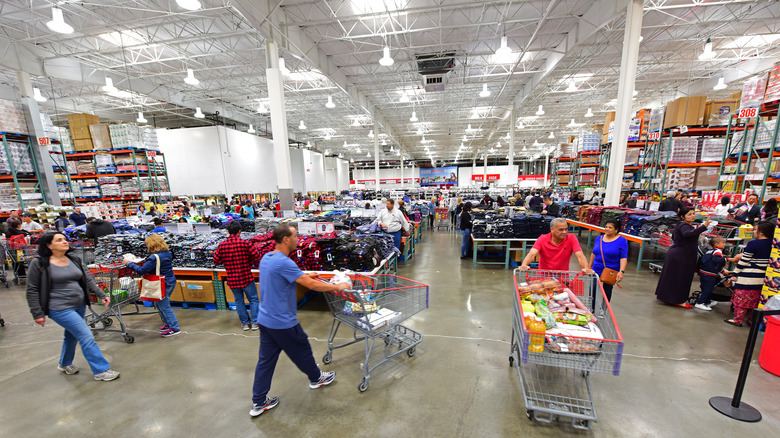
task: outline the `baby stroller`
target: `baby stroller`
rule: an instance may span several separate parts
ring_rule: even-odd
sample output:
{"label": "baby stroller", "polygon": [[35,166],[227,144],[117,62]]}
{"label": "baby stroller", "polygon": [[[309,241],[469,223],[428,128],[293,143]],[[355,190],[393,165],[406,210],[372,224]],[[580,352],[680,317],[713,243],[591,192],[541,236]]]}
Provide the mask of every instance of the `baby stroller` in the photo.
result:
{"label": "baby stroller", "polygon": [[[733,292],[730,276],[722,276],[718,281],[709,300],[718,301],[729,301]],[[698,264],[702,258],[712,247],[710,244],[710,238],[715,236],[711,235],[700,235],[698,249],[697,275],[695,276],[694,281],[697,281],[698,273]],[[695,305],[701,292],[697,290],[693,292],[687,301],[690,305]],[[724,256],[729,257],[727,249],[723,249]]]}

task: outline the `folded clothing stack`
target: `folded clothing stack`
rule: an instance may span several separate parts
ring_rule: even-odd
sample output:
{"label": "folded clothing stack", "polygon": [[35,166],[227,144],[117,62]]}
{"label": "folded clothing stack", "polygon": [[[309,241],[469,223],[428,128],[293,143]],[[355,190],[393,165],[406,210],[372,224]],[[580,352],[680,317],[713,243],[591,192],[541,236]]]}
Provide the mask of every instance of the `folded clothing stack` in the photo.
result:
{"label": "folded clothing stack", "polygon": [[653,233],[666,231],[673,229],[680,220],[674,212],[660,212],[659,213],[648,217],[644,220],[644,223],[641,228],[639,234],[642,237],[650,237]]}

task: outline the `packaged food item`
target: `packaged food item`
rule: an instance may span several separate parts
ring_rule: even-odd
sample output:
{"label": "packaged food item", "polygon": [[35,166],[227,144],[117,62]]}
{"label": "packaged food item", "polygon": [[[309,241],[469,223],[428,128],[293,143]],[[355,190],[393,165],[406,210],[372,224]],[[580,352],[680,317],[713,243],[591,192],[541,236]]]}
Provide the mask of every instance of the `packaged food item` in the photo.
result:
{"label": "packaged food item", "polygon": [[537,316],[545,323],[546,328],[550,328],[555,327],[556,323],[556,319],[554,315],[550,311],[545,301],[543,300],[539,300],[534,304]]}

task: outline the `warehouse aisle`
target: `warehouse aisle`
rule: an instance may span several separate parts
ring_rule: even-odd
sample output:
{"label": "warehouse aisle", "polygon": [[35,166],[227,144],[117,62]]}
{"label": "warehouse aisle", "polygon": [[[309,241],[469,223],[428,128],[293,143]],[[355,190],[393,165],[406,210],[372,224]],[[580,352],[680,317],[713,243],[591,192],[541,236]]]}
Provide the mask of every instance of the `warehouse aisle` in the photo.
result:
{"label": "warehouse aisle", "polygon": [[[95,383],[87,370],[75,376],[61,376],[56,370],[62,330],[52,322],[44,328],[35,326],[25,306],[23,288],[0,289],[0,311],[7,324],[0,331],[0,436],[115,436],[119,437],[224,436],[516,436],[533,432],[536,437],[570,435],[617,436],[727,436],[752,434],[769,436],[780,429],[780,410],[776,402],[780,379],[753,365],[744,398],[764,414],[763,422],[750,425],[725,418],[707,406],[708,397],[732,393],[747,331],[722,323],[728,307],[720,304],[710,313],[658,305],[653,296],[657,275],[629,267],[624,287],[615,291],[614,309],[626,343],[621,376],[592,375],[598,420],[589,432],[574,431],[567,421],[547,425],[527,420],[517,374],[508,361],[511,327],[512,271],[471,268],[471,264],[458,258],[460,237],[450,232],[427,233],[408,265],[400,264],[399,275],[430,284],[430,308],[414,318],[409,325],[426,336],[413,358],[403,356],[374,371],[368,392],[358,393],[363,349],[360,344],[335,351],[333,362],[324,369],[338,371],[334,385],[310,391],[304,376],[282,355],[270,393],[280,397],[280,405],[256,419],[249,418],[251,386],[258,345],[256,333],[242,332],[233,312],[176,309],[184,335],[164,340],[157,333],[158,319],[152,315],[126,318],[137,341],[129,346],[116,334],[98,334],[99,346],[123,377],[112,383]],[[318,361],[324,355],[331,317],[323,298],[318,296],[299,310],[299,319],[309,335]],[[84,370],[87,366],[79,351],[74,362]]]}

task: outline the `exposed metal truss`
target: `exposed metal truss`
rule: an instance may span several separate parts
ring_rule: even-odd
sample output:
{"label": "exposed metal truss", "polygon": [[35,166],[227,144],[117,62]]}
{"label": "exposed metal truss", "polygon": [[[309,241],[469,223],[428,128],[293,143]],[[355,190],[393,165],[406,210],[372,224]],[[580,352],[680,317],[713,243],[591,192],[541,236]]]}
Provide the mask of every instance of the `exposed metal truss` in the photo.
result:
{"label": "exposed metal truss", "polygon": [[[17,69],[27,71],[49,101],[40,106],[62,123],[69,112],[90,111],[110,119],[133,121],[140,110],[158,127],[177,127],[226,122],[244,130],[250,122],[265,133],[268,120],[265,72],[265,39],[277,41],[289,72],[284,85],[290,136],[303,144],[360,161],[374,152],[372,134],[380,137],[383,160],[404,159],[470,162],[475,155],[506,156],[510,122],[523,127],[516,131],[516,158],[539,158],[554,145],[602,120],[617,92],[626,0],[201,0],[203,9],[187,12],[171,0],[90,1],[10,0],[0,2],[0,65],[0,96],[14,95]],[[720,98],[739,88],[741,79],[761,71],[780,58],[780,3],[768,0],[646,0],[638,69],[636,107],[660,105],[681,94],[700,93]],[[444,91],[426,92],[416,59],[422,54],[453,61],[444,79]],[[75,32],[69,35],[55,34],[45,26],[56,3]],[[504,35],[514,56],[500,62],[494,57]],[[716,57],[703,61],[697,59],[707,38],[711,38]],[[107,76],[125,95],[108,95],[101,88]],[[728,89],[716,92],[710,89],[721,75],[730,83]],[[389,66],[379,65],[386,46],[395,62]],[[190,68],[200,83],[195,87],[183,81]],[[210,116],[205,120],[192,117],[197,106]],[[546,113],[541,117],[534,115],[540,104]],[[592,107],[595,118],[582,117]],[[325,108],[329,96],[336,107]],[[508,116],[514,105],[518,119]],[[485,86],[490,96],[480,97]]]}

